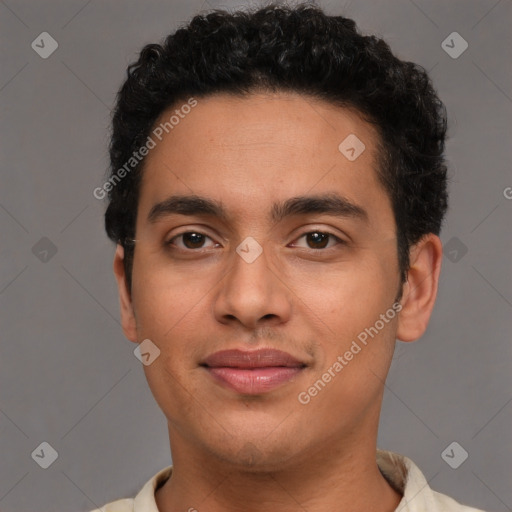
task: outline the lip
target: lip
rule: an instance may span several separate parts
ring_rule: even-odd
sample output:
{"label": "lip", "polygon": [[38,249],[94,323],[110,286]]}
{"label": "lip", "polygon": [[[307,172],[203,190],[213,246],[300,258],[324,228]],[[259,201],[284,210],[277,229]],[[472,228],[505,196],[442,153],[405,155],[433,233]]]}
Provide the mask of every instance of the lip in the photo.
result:
{"label": "lip", "polygon": [[305,368],[306,364],[298,360],[286,352],[268,348],[251,351],[237,350],[226,350],[214,353],[207,357],[202,365],[217,382],[239,393],[253,395],[268,392],[290,381]]}

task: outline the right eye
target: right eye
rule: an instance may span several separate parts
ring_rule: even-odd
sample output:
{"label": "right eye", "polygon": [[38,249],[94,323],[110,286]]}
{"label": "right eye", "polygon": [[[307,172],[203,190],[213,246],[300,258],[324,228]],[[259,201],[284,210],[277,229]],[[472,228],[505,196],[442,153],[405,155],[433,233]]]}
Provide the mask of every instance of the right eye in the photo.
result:
{"label": "right eye", "polygon": [[[196,249],[204,249],[203,245],[206,239],[212,240],[209,236],[197,231],[186,231],[179,234],[175,235],[169,240],[165,242],[165,245],[169,247],[177,247],[178,250],[186,252],[192,251],[193,252],[200,252]],[[176,244],[174,240],[181,239],[181,244]],[[219,244],[215,244],[218,246]]]}

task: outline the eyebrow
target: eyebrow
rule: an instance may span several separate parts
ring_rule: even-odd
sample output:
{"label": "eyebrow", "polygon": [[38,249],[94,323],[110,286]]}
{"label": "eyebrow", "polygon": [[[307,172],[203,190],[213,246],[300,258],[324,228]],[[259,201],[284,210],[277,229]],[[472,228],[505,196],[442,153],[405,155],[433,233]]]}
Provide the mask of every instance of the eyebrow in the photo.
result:
{"label": "eyebrow", "polygon": [[[278,222],[287,217],[311,214],[324,214],[344,218],[352,218],[368,222],[368,213],[364,208],[351,202],[347,198],[335,193],[321,195],[305,196],[296,196],[281,202],[277,202],[272,205],[269,217],[272,222]],[[153,223],[169,215],[176,214],[191,216],[213,216],[227,222],[230,217],[220,201],[195,195],[177,195],[168,198],[154,205],[147,216],[148,222]]]}

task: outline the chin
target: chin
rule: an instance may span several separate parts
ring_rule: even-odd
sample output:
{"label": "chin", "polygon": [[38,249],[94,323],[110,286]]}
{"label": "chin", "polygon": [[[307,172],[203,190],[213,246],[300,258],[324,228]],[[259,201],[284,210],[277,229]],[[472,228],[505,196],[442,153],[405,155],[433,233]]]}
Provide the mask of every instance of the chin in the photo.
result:
{"label": "chin", "polygon": [[250,440],[239,439],[235,440],[232,437],[229,442],[224,442],[217,446],[209,448],[224,464],[226,464],[234,468],[238,471],[243,471],[253,473],[266,473],[275,472],[283,469],[289,465],[296,454],[298,448],[297,443],[290,443],[286,441],[293,438],[287,435],[284,439],[269,438],[266,432],[259,437],[255,435],[250,436]]}

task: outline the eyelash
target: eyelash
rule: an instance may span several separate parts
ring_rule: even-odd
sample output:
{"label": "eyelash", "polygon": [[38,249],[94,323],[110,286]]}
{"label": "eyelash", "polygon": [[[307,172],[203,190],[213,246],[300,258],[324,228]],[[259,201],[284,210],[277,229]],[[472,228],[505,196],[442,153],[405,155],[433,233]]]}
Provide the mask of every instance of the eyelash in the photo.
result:
{"label": "eyelash", "polygon": [[[182,252],[195,252],[200,253],[205,251],[205,248],[191,249],[173,248],[173,241],[178,238],[186,234],[196,234],[201,235],[212,240],[212,238],[205,234],[200,231],[194,230],[189,230],[175,235],[165,243],[166,248],[176,250]],[[346,241],[341,239],[332,233],[327,231],[317,230],[312,230],[302,234],[294,240],[298,240],[309,234],[313,234],[313,233],[330,236],[330,238],[334,238],[338,245],[347,245]],[[307,248],[306,250],[317,252],[327,251],[335,247],[329,247],[331,248],[311,249]]]}

